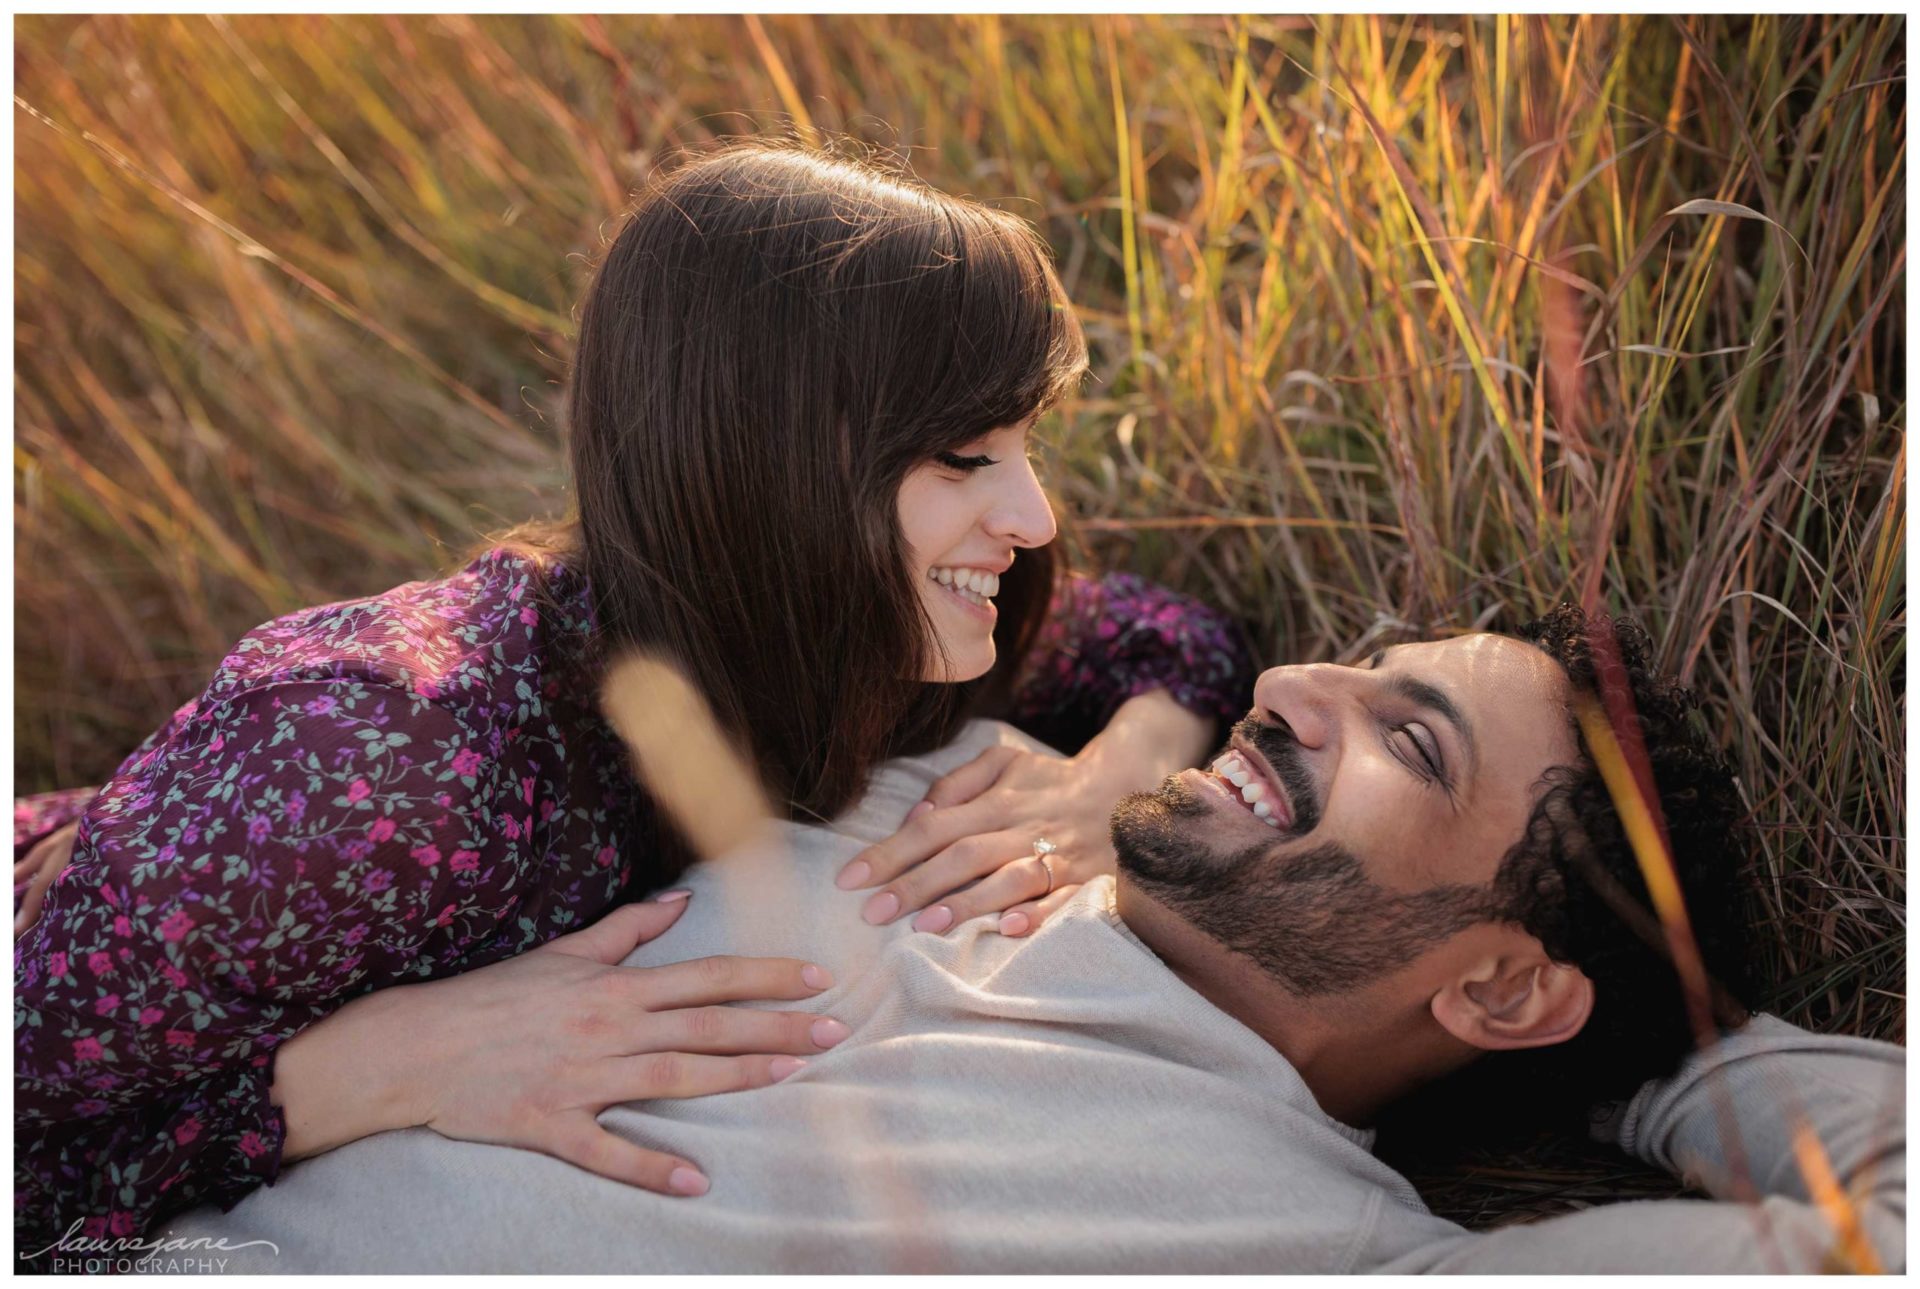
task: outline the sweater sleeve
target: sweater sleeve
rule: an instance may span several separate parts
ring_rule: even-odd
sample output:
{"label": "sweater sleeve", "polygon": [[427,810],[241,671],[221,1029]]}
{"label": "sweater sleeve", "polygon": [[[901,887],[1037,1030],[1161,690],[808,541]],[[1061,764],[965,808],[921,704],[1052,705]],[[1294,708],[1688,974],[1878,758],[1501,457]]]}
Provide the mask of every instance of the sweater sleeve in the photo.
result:
{"label": "sweater sleeve", "polygon": [[444,968],[468,917],[492,896],[473,819],[483,760],[450,713],[394,685],[358,680],[274,682],[201,707],[127,761],[82,815],[71,864],[48,890],[41,918],[15,946],[16,1247],[40,1251],[70,1231],[100,1237],[140,1236],[166,1215],[210,1201],[226,1207],[277,1174],[285,1124],[268,1097],[277,1045],[357,993]]}
{"label": "sweater sleeve", "polygon": [[[1905,1271],[1905,1050],[1883,1042],[1813,1034],[1763,1015],[1684,1064],[1675,1077],[1650,1083],[1597,1127],[1595,1135],[1705,1188],[1714,1200],[1665,1200],[1609,1205],[1482,1235],[1461,1234],[1433,1242],[1379,1270],[1491,1273],[1760,1272],[1814,1273],[1875,1265],[1887,1272]],[[1854,1213],[1858,1238],[1850,1242],[1837,1212],[1843,1205]]]}
{"label": "sweater sleeve", "polygon": [[1250,705],[1255,667],[1239,632],[1225,616],[1194,599],[1127,573],[1114,573],[1098,579],[1075,575],[1065,580],[1055,595],[1047,621],[1025,663],[1007,717],[1026,732],[1063,751],[1073,753],[1103,729],[1119,707],[1131,697],[1163,689],[1185,708],[1227,724],[1245,715]]}

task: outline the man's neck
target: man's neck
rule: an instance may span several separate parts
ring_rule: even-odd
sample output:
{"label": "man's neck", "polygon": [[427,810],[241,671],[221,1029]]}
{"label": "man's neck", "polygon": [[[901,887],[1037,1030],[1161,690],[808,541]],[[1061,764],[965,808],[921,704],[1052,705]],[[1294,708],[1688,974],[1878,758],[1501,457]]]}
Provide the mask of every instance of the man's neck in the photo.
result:
{"label": "man's neck", "polygon": [[1116,887],[1116,911],[1129,927],[1184,983],[1267,1041],[1299,1073],[1321,1108],[1335,1120],[1365,1126],[1389,1103],[1458,1062],[1446,1043],[1430,1041],[1429,1032],[1444,1038],[1439,1028],[1365,993],[1343,995],[1332,1001],[1299,998],[1240,954],[1229,951],[1160,904],[1141,894],[1122,874]]}

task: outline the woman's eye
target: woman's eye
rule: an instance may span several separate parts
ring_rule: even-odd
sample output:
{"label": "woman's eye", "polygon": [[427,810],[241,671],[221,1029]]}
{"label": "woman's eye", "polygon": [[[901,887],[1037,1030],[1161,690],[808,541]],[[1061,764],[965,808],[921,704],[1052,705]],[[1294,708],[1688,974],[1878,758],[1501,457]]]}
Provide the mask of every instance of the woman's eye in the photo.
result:
{"label": "woman's eye", "polygon": [[964,473],[969,473],[998,463],[996,459],[984,455],[962,456],[951,453],[943,452],[936,454],[935,460],[944,467]]}

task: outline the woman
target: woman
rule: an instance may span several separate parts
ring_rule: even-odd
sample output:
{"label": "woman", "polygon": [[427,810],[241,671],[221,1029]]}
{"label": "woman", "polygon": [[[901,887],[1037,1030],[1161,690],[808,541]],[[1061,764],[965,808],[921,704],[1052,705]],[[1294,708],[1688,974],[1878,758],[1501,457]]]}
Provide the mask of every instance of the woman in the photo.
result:
{"label": "woman", "polygon": [[[782,1077],[845,1032],[829,1018],[716,1005],[814,994],[829,983],[817,966],[758,958],[632,971],[616,964],[683,908],[667,886],[691,857],[637,782],[595,702],[600,669],[615,650],[643,645],[679,661],[793,818],[829,819],[855,801],[878,760],[941,745],[969,715],[1002,714],[1078,756],[1066,761],[992,753],[943,780],[898,835],[850,863],[841,885],[877,888],[863,915],[935,932],[987,912],[1010,934],[1032,929],[1075,884],[1110,866],[1105,806],[1201,756],[1243,703],[1251,671],[1229,630],[1199,606],[1131,578],[1055,581],[1052,515],[1027,460],[1027,428],[1084,370],[1084,345],[1039,238],[1018,220],[840,160],[755,144],[707,156],[654,183],[606,254],[583,308],[568,409],[577,522],[518,533],[447,578],[283,617],[243,637],[204,692],[143,744],[96,797],[25,804],[16,855],[79,813],[70,859],[16,948],[16,1207],[21,1246],[34,1249],[69,1228],[121,1236],[209,1200],[229,1207],[289,1161],[386,1128],[424,1123],[452,1136],[522,1145],[667,1194],[705,1191],[696,1162],[649,1153],[600,1129],[593,1115],[618,1101],[746,1088]],[[370,1035],[418,1035],[405,1051]]]}

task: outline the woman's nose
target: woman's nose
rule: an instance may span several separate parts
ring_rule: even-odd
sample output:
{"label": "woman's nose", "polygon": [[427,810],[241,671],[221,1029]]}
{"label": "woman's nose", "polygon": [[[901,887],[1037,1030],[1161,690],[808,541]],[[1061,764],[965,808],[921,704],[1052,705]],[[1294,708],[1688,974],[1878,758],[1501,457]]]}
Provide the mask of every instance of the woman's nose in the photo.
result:
{"label": "woman's nose", "polygon": [[997,494],[986,518],[986,528],[996,536],[1022,547],[1040,547],[1052,541],[1057,532],[1057,524],[1051,505],[1030,461],[1023,459],[1019,470],[1013,473],[1005,489]]}

